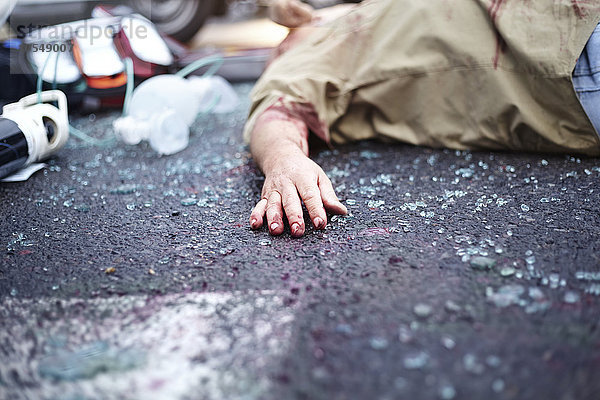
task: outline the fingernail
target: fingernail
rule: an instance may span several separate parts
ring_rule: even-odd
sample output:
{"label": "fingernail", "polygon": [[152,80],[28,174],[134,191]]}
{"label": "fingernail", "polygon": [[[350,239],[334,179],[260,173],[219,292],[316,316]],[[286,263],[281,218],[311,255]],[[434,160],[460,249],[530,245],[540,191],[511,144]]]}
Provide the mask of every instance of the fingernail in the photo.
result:
{"label": "fingernail", "polygon": [[322,226],[324,223],[323,219],[322,219],[318,217],[314,219],[314,224],[315,228],[320,229],[322,228]]}
{"label": "fingernail", "polygon": [[258,219],[252,218],[251,221],[251,227],[254,228],[256,226],[257,220]]}
{"label": "fingernail", "polygon": [[275,222],[270,225],[271,231],[275,231],[279,226],[279,224]]}
{"label": "fingernail", "polygon": [[299,224],[297,223],[293,223],[291,227],[292,234],[296,234],[300,228]]}

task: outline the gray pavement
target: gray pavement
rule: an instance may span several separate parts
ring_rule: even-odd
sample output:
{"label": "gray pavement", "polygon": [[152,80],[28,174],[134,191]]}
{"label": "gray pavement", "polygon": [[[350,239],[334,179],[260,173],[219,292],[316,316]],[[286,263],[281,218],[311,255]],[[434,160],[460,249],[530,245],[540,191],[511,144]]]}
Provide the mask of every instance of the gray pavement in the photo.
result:
{"label": "gray pavement", "polygon": [[[194,125],[190,147],[178,155],[158,158],[148,146],[127,147],[117,143],[103,148],[89,147],[74,138],[45,171],[21,184],[0,184],[0,355],[0,399],[570,399],[600,399],[600,160],[574,156],[450,151],[368,142],[314,151],[313,158],[325,168],[351,215],[333,218],[324,233],[309,230],[304,238],[270,237],[264,229],[253,233],[247,223],[250,209],[259,196],[262,180],[240,136],[248,103],[244,102],[234,114],[201,117]],[[74,124],[91,135],[103,137],[117,113],[109,113],[75,119]],[[235,86],[246,97],[251,84]]]}

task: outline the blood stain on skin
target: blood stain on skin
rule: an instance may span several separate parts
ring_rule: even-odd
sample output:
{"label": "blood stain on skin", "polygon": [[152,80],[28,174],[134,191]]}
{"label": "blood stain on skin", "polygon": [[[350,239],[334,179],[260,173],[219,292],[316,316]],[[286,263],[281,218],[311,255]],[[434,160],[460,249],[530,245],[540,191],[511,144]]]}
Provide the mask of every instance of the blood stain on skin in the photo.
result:
{"label": "blood stain on skin", "polygon": [[327,143],[330,143],[329,134],[329,130],[325,122],[320,119],[313,105],[309,103],[286,102],[285,105],[283,98],[281,98],[264,112],[264,122],[266,122],[277,119],[288,121],[302,121],[310,131],[311,131],[318,137]]}

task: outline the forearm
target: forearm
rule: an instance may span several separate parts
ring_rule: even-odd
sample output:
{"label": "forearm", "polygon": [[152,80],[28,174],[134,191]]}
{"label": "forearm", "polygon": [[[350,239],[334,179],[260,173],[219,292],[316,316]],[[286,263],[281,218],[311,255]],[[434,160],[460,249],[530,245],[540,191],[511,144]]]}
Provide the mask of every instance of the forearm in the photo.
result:
{"label": "forearm", "polygon": [[298,118],[289,115],[279,110],[268,109],[259,116],[251,134],[250,145],[250,150],[255,161],[264,174],[272,170],[277,167],[278,158],[283,157],[287,154],[294,154],[299,152],[308,157],[308,129],[305,122]]}

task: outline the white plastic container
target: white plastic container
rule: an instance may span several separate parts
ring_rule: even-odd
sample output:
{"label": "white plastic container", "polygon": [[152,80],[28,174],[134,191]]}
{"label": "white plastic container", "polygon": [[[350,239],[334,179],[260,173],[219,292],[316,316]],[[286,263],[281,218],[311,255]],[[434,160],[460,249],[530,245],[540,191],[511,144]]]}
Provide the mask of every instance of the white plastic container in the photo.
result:
{"label": "white plastic container", "polygon": [[118,136],[127,144],[135,145],[146,139],[152,148],[161,155],[171,155],[183,150],[188,146],[190,128],[201,111],[212,108],[211,112],[231,112],[237,105],[237,96],[227,81],[220,77],[216,76],[205,78],[194,77],[186,79],[176,75],[161,75],[148,79],[136,88],[130,100],[128,114],[116,120],[113,125]]}
{"label": "white plastic container", "polygon": [[[65,145],[69,137],[69,128],[66,96],[63,92],[56,90],[41,93],[41,100],[36,94],[23,98],[19,102],[4,106],[3,113],[0,117],[0,177],[5,177],[28,165],[45,159],[59,150]],[[58,102],[58,107],[53,106],[50,102]]]}

